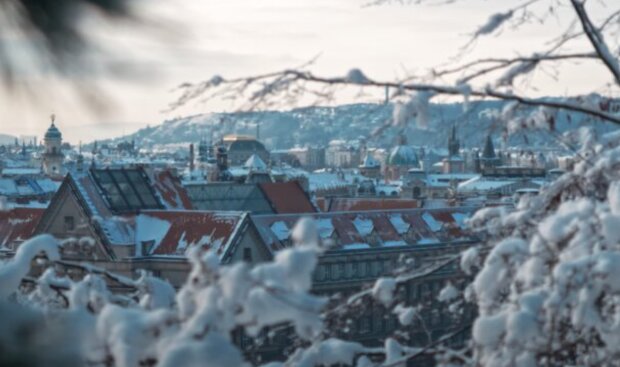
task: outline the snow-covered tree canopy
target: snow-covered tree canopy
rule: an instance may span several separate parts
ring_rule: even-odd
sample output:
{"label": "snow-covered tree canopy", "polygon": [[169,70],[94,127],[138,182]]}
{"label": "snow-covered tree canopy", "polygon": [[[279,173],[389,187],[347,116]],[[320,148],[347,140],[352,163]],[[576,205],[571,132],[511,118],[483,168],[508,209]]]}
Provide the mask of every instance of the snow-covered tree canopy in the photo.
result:
{"label": "snow-covered tree canopy", "polygon": [[[411,324],[423,305],[415,307],[401,302],[395,291],[399,285],[433,273],[458,259],[458,255],[436,261],[411,273],[406,267],[397,270],[394,278],[380,278],[373,287],[355,293],[337,302],[310,293],[313,272],[324,249],[318,245],[318,232],[312,219],[302,219],[292,231],[296,246],[278,252],[273,261],[252,267],[242,262],[223,267],[214,253],[195,246],[188,255],[192,269],[184,286],[177,292],[165,281],[143,273],[135,281],[89,265],[60,260],[60,250],[64,244],[47,235],[41,235],[23,243],[13,258],[0,264],[0,319],[4,327],[0,332],[1,364],[23,363],[29,365],[46,365],[47,361],[57,361],[66,365],[125,366],[223,366],[264,365],[261,361],[251,360],[233,340],[241,331],[246,335],[260,339],[269,328],[274,332],[289,330],[293,347],[285,362],[266,361],[268,366],[315,366],[337,364],[371,366],[369,356],[380,356],[387,366],[406,361],[424,353],[439,342],[434,340],[426,349],[403,346],[393,338],[386,339],[383,347],[371,348],[335,337],[340,331],[327,328],[368,305],[371,298],[387,307],[392,307],[403,328]],[[57,270],[69,267],[84,270],[85,276],[76,282]],[[106,279],[122,284],[130,293],[114,293],[107,286]],[[458,297],[459,291],[451,285],[440,295],[447,301]],[[42,270],[37,278],[28,276],[33,271]]]}

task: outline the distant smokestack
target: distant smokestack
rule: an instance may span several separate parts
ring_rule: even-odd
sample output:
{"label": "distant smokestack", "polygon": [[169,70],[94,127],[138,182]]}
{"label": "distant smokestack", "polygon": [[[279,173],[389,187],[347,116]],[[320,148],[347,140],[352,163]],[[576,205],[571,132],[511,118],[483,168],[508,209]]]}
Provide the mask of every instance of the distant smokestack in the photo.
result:
{"label": "distant smokestack", "polygon": [[195,154],[194,149],[194,145],[192,142],[189,147],[189,169],[191,174],[194,170],[194,166]]}

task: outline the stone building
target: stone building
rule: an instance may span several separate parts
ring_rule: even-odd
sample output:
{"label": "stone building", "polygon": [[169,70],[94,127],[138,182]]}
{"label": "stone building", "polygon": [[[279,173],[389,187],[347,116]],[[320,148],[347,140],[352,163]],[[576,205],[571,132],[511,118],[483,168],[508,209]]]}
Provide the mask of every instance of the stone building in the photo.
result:
{"label": "stone building", "polygon": [[[476,236],[465,230],[464,220],[472,215],[472,208],[432,209],[406,209],[383,211],[359,211],[318,213],[311,215],[315,220],[320,240],[328,249],[320,258],[314,276],[313,292],[330,296],[339,294],[344,298],[371,285],[380,277],[393,275],[394,270],[411,264],[420,269],[433,266],[439,257],[455,255],[479,241]],[[423,305],[419,319],[401,331],[409,340],[408,344],[422,346],[462,327],[464,331],[474,315],[472,309],[466,309],[460,317],[453,317],[447,309],[448,305],[437,300],[440,291],[449,283],[460,289],[464,288],[467,278],[459,269],[458,263],[448,263],[435,272],[401,284],[395,293],[399,301],[409,305]],[[382,340],[393,335],[400,328],[396,316],[381,304],[368,298],[355,311],[341,316],[331,328],[343,337],[370,346],[377,346]],[[258,230],[266,247],[276,249],[292,246],[291,230],[301,215],[251,215],[252,221]],[[467,338],[467,331],[456,335],[453,341],[457,346]],[[284,347],[276,341],[273,350]]]}
{"label": "stone building", "polygon": [[81,174],[72,172],[67,175],[56,195],[39,220],[34,233],[48,233],[67,242],[63,248],[62,258],[66,260],[87,261],[97,266],[132,278],[137,269],[144,269],[170,281],[175,286],[180,286],[186,278],[190,268],[184,252],[193,245],[214,249],[220,257],[222,264],[243,259],[249,262],[264,261],[270,258],[265,249],[252,247],[262,244],[257,239],[258,234],[251,230],[248,215],[243,212],[194,211],[190,200],[180,182],[168,171],[146,171],[142,168],[91,169]]}
{"label": "stone building", "polygon": [[62,151],[62,135],[58,128],[55,125],[55,118],[53,114],[51,124],[46,132],[44,138],[44,151],[41,156],[42,162],[41,161],[43,173],[51,177],[61,177],[64,175],[65,171],[63,167],[64,155]]}
{"label": "stone building", "polygon": [[326,152],[324,148],[312,147],[295,147],[287,150],[288,155],[295,157],[300,166],[306,169],[310,170],[319,169],[325,167],[326,161]]}
{"label": "stone building", "polygon": [[381,177],[381,166],[380,162],[376,160],[370,152],[367,152],[364,158],[359,167],[360,174],[366,177],[375,179]]}

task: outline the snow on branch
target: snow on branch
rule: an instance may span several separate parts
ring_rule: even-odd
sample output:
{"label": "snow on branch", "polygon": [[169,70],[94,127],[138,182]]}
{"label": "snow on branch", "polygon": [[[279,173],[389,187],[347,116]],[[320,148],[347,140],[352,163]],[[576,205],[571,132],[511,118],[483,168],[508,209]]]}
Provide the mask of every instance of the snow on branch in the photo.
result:
{"label": "snow on branch", "polygon": [[584,1],[580,0],[571,0],[574,9],[578,16],[585,34],[601,60],[612,74],[616,84],[620,85],[620,65],[616,56],[612,54],[607,45],[602,34],[598,28],[593,25],[585,8]]}
{"label": "snow on branch", "polygon": [[16,291],[24,278],[29,274],[31,264],[34,259],[44,253],[48,260],[55,261],[60,259],[59,246],[58,241],[49,235],[39,235],[21,244],[13,258],[6,263],[0,265],[0,300],[5,299]]}
{"label": "snow on branch", "polygon": [[[489,98],[507,101],[512,101],[531,106],[543,106],[556,109],[581,113],[620,125],[620,115],[575,102],[569,98],[550,98],[546,97],[538,98],[527,97],[510,92],[504,92],[489,86],[478,88],[471,87],[465,88],[461,85],[452,86],[448,85],[409,82],[405,83],[376,81],[372,79],[367,79],[363,87],[379,88],[383,89],[388,88],[402,92],[412,92],[427,96],[437,96],[441,95],[473,97],[484,99]],[[288,70],[249,77],[225,79],[220,86],[227,86],[223,93],[235,90],[239,93],[255,83],[262,83],[259,90],[260,98],[252,98],[251,110],[259,106],[266,96],[276,97],[279,92],[290,91],[305,83],[310,83],[329,86],[359,84],[351,82],[348,77],[324,77],[315,75],[307,70]],[[177,108],[193,99],[187,99],[186,96],[196,94],[191,91],[203,91],[208,82],[187,86],[187,90],[179,100],[171,105],[171,108]],[[506,74],[503,83],[508,83],[516,76],[528,71],[535,62],[523,62]],[[404,113],[398,113],[399,122],[407,119],[399,116],[408,116],[419,109],[413,107],[418,105],[425,106],[421,103],[417,103],[422,100],[418,97],[409,107],[402,109]],[[277,88],[265,87],[277,85]],[[428,101],[429,97],[425,97],[424,101]],[[299,94],[292,97],[299,98]],[[286,93],[285,97],[292,96]]]}

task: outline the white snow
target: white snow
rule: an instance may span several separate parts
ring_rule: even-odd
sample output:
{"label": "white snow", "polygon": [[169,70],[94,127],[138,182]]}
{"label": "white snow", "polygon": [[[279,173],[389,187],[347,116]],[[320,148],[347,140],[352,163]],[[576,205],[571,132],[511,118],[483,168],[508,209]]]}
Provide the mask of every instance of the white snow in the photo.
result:
{"label": "white snow", "polygon": [[320,238],[324,239],[329,238],[331,237],[334,231],[334,227],[332,223],[331,218],[320,218],[315,220],[315,221]]}
{"label": "white snow", "polygon": [[342,245],[342,248],[346,250],[350,250],[369,249],[370,247],[370,245],[366,243],[350,243],[352,244],[348,244]]}
{"label": "white snow", "polygon": [[399,214],[392,214],[389,218],[390,221],[393,226],[398,234],[403,235],[407,233],[411,227],[409,223],[405,222],[401,215]]}
{"label": "white snow", "polygon": [[455,287],[451,284],[453,283],[448,282],[445,286],[440,292],[437,298],[439,302],[448,302],[453,300],[459,296],[459,290]]}
{"label": "white snow", "polygon": [[501,26],[505,22],[512,18],[513,14],[512,10],[502,13],[496,13],[490,16],[485,24],[479,27],[475,33],[476,38],[477,36],[486,35],[492,33]]}
{"label": "white snow", "polygon": [[17,290],[22,280],[28,274],[33,259],[40,254],[44,253],[50,261],[60,260],[59,245],[58,241],[49,235],[39,235],[26,241],[19,246],[13,258],[4,263],[0,263],[0,300],[5,299]]}
{"label": "white snow", "polygon": [[480,259],[478,247],[472,247],[462,252],[461,256],[460,265],[461,268],[466,274],[471,275],[474,267],[479,266]]}
{"label": "white snow", "polygon": [[399,303],[393,310],[393,314],[394,312],[398,317],[399,323],[403,326],[407,326],[411,324],[413,320],[417,313],[417,309],[414,307],[407,307]]}
{"label": "white snow", "polygon": [[467,227],[466,222],[469,218],[469,215],[468,215],[464,213],[454,212],[453,211],[452,216],[457,224],[461,229],[465,229]]}
{"label": "white snow", "polygon": [[432,231],[435,232],[440,231],[442,227],[442,223],[437,221],[430,213],[426,212],[422,215],[422,218]]}
{"label": "white snow", "polygon": [[372,294],[375,299],[379,301],[387,307],[392,303],[395,290],[397,284],[395,278],[383,277],[377,279],[372,289]]}
{"label": "white snow", "polygon": [[373,224],[372,219],[366,218],[362,218],[358,216],[354,219],[353,223],[355,227],[359,234],[363,237],[367,236],[371,234],[374,228]]}
{"label": "white snow", "polygon": [[[146,256],[155,252],[166,234],[167,234],[171,226],[170,222],[145,214],[136,216],[136,230],[135,239],[137,246],[136,253],[140,256]],[[153,241],[153,244],[150,248],[149,254],[142,253],[142,243],[147,243]]]}
{"label": "white snow", "polygon": [[402,240],[398,240],[396,241],[386,241],[381,245],[384,247],[398,247],[405,246],[409,245],[404,241]]}
{"label": "white snow", "polygon": [[355,69],[350,69],[347,74],[345,79],[349,82],[355,84],[360,84],[362,85],[370,83],[368,79],[360,69],[354,68]]}
{"label": "white snow", "polygon": [[290,235],[290,231],[285,222],[281,221],[275,221],[270,227],[271,230],[275,235],[278,240],[283,241],[288,239]]}

